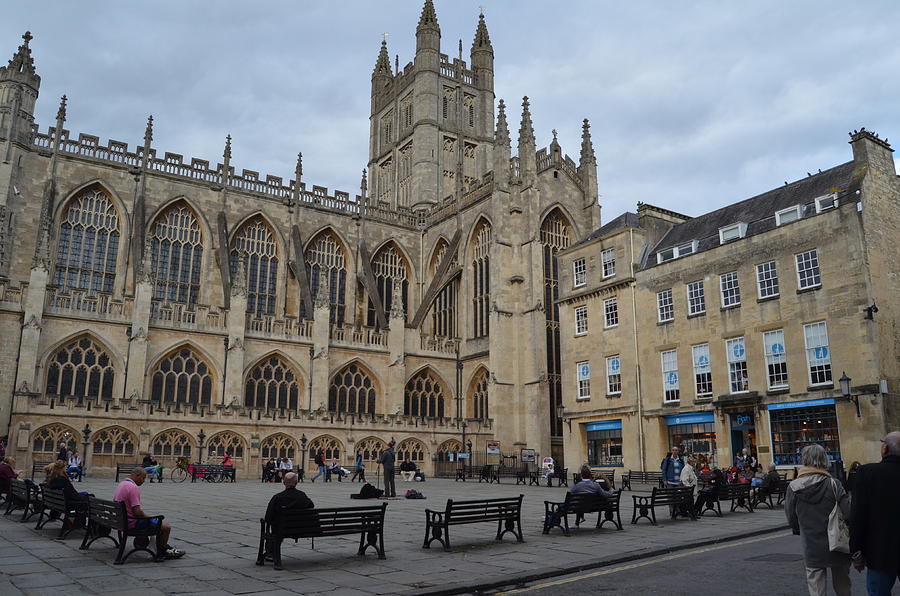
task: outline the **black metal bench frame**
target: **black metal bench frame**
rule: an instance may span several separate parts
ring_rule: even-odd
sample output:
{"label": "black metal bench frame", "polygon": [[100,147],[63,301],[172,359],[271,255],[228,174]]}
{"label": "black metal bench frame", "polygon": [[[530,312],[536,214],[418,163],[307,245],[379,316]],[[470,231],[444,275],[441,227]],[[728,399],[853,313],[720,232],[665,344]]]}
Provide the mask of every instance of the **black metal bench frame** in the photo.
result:
{"label": "black metal bench frame", "polygon": [[[53,489],[43,488],[42,493],[42,500],[43,506],[34,530],[40,530],[51,521],[60,521],[62,525],[57,538],[63,539],[72,531],[78,529],[85,529],[87,514],[87,500],[79,501],[70,504],[62,489]],[[72,520],[72,527],[66,528],[66,520]],[[59,514],[54,518],[53,513]]]}
{"label": "black metal bench frame", "polygon": [[379,559],[385,559],[384,542],[384,520],[387,503],[371,506],[313,509],[284,509],[278,513],[278,523],[273,525],[260,518],[260,536],[257,565],[264,566],[267,553],[271,556],[276,570],[283,570],[281,551],[281,546],[284,539],[310,538],[314,541],[316,537],[337,536],[359,534],[360,540],[357,555],[362,557],[371,546],[376,552]]}
{"label": "black metal bench frame", "polygon": [[559,469],[554,469],[554,477],[550,477],[546,478],[547,482],[546,487],[552,487],[552,480],[555,478],[557,481],[557,487],[569,486],[567,477],[568,473],[568,468],[563,468]]}
{"label": "black metal bench frame", "polygon": [[236,472],[234,466],[224,466],[220,464],[192,464],[191,471],[191,482],[195,483],[198,478],[205,480],[207,476],[211,476],[217,479],[224,478],[233,483],[236,482]]}
{"label": "black metal bench frame", "polygon": [[631,523],[636,524],[642,518],[648,519],[652,525],[657,525],[654,507],[666,505],[672,506],[671,519],[675,519],[686,511],[688,516],[693,520],[698,519],[694,511],[693,494],[693,487],[654,487],[650,495],[633,495],[634,509]]}
{"label": "black metal bench frame", "polygon": [[10,479],[10,490],[7,496],[7,508],[4,514],[8,516],[15,510],[21,507],[23,511],[21,522],[26,522],[29,518],[35,514],[39,514],[43,509],[43,502],[40,495],[41,488],[37,484],[30,487],[24,480]]}
{"label": "black metal bench frame", "polygon": [[[145,469],[142,463],[122,463],[116,462],[116,471],[115,482],[118,484],[121,474],[130,475],[132,470],[138,467]],[[163,474],[164,468],[160,468],[160,472],[157,481],[161,483],[163,479]],[[148,482],[152,483],[154,480],[152,475],[148,473]]]}
{"label": "black metal bench frame", "polygon": [[32,464],[31,475],[30,479],[33,481],[36,473],[42,470],[55,462],[33,462]]}
{"label": "black metal bench frame", "polygon": [[[761,487],[757,487],[757,492],[754,498],[753,507],[756,508],[760,505],[766,505],[769,509],[773,509],[777,506],[782,506],[785,499],[788,486],[790,481],[786,479],[780,479],[760,496]],[[773,503],[773,497],[778,499]]]}
{"label": "black metal bench frame", "polygon": [[[592,480],[596,481],[600,479],[601,475],[607,479],[609,483],[608,490],[615,490],[615,469],[597,468],[592,468],[591,470]],[[572,477],[573,485],[576,484],[582,480],[580,472],[573,472]]]}
{"label": "black metal bench frame", "polygon": [[423,548],[430,548],[430,543],[436,540],[442,544],[445,551],[450,551],[449,526],[497,521],[496,540],[502,540],[506,532],[511,532],[520,543],[524,542],[521,527],[521,506],[524,495],[520,495],[516,498],[508,498],[455,501],[449,498],[444,511],[425,510],[426,516],[426,527]]}
{"label": "black metal bench frame", "polygon": [[[620,504],[622,489],[616,490],[613,497],[607,497],[597,494],[575,494],[567,493],[565,501],[561,502],[544,501],[545,507],[545,518],[543,534],[548,534],[553,527],[559,527],[565,536],[571,536],[568,521],[568,515],[577,515],[576,520],[588,513],[598,513],[596,528],[600,529],[607,522],[611,522],[619,531],[623,530],[620,514]],[[555,516],[555,522],[551,526],[550,521]]]}
{"label": "black metal bench frame", "polygon": [[[111,501],[88,497],[88,519],[87,530],[79,550],[87,550],[96,540],[107,538],[113,541],[118,549],[114,564],[121,565],[135,552],[146,552],[152,555],[155,561],[162,555],[150,548],[150,538],[158,535],[161,529],[163,516],[134,517],[127,514],[125,502]],[[142,520],[156,520],[155,522],[149,521],[146,528],[128,528],[129,519]],[[134,538],[134,548],[126,554],[127,541],[130,536]],[[117,537],[112,536],[112,530],[116,531]]]}
{"label": "black metal bench frame", "polygon": [[662,472],[629,470],[629,473],[621,475],[621,483],[623,489],[632,490],[631,482],[635,482],[645,484],[655,484],[660,488],[664,488],[662,476]]}
{"label": "black metal bench frame", "polygon": [[713,511],[717,517],[722,517],[721,501],[731,501],[730,512],[734,512],[739,508],[743,508],[752,513],[753,507],[750,496],[751,488],[751,484],[721,484],[718,488],[715,496],[707,498],[700,513],[700,517],[708,511]]}

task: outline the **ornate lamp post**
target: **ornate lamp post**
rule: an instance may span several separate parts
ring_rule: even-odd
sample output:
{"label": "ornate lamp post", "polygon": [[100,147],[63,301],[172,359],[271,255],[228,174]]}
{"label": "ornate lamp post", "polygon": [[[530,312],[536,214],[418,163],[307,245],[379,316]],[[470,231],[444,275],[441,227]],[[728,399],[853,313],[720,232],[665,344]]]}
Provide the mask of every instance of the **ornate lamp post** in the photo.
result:
{"label": "ornate lamp post", "polygon": [[203,456],[204,445],[206,436],[202,428],[198,434],[199,446],[199,452],[198,463],[202,464]]}
{"label": "ornate lamp post", "polygon": [[79,476],[79,480],[82,475],[83,476],[87,469],[88,465],[88,447],[90,438],[92,430],[87,422],[85,426],[81,431],[83,435],[82,466],[81,474]]}
{"label": "ornate lamp post", "polygon": [[300,437],[301,451],[301,461],[299,467],[301,474],[305,476],[306,458],[307,444],[308,440],[304,433]]}
{"label": "ornate lamp post", "polygon": [[839,381],[842,397],[847,401],[855,404],[856,407],[857,417],[861,417],[861,414],[859,400],[859,395],[853,395],[852,392],[851,383],[852,379],[847,376],[845,372],[842,372],[842,376]]}

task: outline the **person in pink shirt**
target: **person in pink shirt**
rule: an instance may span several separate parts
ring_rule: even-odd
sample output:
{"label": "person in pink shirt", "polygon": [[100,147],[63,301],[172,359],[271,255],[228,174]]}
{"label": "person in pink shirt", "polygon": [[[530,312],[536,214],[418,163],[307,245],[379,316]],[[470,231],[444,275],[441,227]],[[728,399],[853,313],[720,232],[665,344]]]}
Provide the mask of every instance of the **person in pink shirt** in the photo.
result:
{"label": "person in pink shirt", "polygon": [[135,528],[144,529],[156,524],[160,523],[160,530],[157,536],[157,560],[174,559],[182,557],[185,553],[168,544],[168,540],[171,533],[171,525],[156,519],[138,519],[147,517],[141,506],[141,496],[140,487],[146,479],[148,474],[144,468],[136,467],[127,478],[118,484],[112,500],[124,503],[129,517],[129,528]]}

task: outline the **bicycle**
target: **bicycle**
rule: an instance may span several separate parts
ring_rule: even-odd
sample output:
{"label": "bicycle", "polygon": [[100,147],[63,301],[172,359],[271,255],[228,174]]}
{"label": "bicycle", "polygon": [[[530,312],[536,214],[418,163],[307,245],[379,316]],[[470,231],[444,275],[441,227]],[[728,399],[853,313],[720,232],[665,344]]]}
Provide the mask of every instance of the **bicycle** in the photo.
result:
{"label": "bicycle", "polygon": [[187,470],[189,463],[188,459],[183,457],[179,457],[175,465],[170,474],[170,478],[172,482],[179,483],[184,482],[187,478],[188,474]]}

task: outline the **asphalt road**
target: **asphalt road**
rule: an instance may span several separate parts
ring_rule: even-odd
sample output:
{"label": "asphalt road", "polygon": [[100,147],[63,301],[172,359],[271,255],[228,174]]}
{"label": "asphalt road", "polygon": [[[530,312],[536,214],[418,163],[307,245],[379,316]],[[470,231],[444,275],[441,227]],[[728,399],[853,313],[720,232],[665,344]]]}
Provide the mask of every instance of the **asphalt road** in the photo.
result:
{"label": "asphalt road", "polygon": [[[540,581],[530,584],[489,592],[497,596],[504,594],[521,594],[525,596],[536,596],[628,593],[640,595],[658,594],[668,596],[770,595],[803,596],[808,594],[799,538],[786,531],[747,539],[678,552],[667,555]],[[852,570],[853,595],[865,596],[865,575]],[[892,595],[900,595],[900,585],[895,585]]]}

